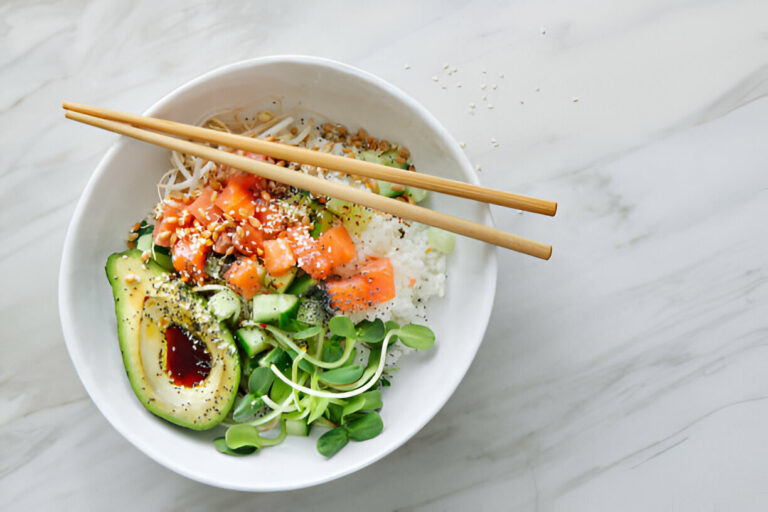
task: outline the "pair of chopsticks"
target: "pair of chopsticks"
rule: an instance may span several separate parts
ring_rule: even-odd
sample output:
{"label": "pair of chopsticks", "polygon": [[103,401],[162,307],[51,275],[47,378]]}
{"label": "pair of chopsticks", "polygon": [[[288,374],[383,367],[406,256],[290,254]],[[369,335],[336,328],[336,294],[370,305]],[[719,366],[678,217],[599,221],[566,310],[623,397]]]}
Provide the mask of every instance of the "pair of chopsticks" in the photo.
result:
{"label": "pair of chopsticks", "polygon": [[63,102],[67,118],[134,138],[149,143],[239,169],[319,195],[328,196],[354,203],[410,220],[429,225],[546,260],[550,258],[552,249],[549,245],[453,216],[291,170],[272,164],[144,129],[148,129],[177,136],[266,155],[278,159],[312,165],[337,171],[429,190],[551,216],[556,213],[557,203],[456,181],[293,146],[214,130],[196,126],[75,103]]}

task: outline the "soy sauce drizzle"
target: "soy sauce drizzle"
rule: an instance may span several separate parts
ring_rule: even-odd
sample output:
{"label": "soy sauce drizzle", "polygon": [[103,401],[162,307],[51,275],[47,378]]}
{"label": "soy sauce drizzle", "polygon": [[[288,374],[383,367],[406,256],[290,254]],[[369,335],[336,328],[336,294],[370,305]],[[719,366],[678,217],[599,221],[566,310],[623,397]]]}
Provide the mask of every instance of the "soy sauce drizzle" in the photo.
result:
{"label": "soy sauce drizzle", "polygon": [[205,344],[196,338],[192,334],[176,325],[171,325],[165,330],[166,350],[166,370],[174,385],[189,387],[193,387],[204,380],[209,375],[211,368],[211,354],[205,349]]}

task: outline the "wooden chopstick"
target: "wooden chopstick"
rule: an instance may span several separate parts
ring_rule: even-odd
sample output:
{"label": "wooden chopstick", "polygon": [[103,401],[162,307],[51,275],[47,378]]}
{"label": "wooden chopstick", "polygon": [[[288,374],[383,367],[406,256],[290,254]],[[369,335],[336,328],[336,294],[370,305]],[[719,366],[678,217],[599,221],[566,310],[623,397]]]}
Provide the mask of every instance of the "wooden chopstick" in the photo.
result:
{"label": "wooden chopstick", "polygon": [[316,195],[324,195],[347,201],[378,210],[403,218],[432,226],[546,260],[550,258],[552,250],[551,246],[460,218],[389,198],[373,193],[287,169],[279,166],[210,147],[141,129],[122,122],[113,121],[75,112],[67,111],[67,118],[134,138],[146,142],[202,158],[245,171],[310,192]]}
{"label": "wooden chopstick", "polygon": [[172,121],[144,116],[76,103],[64,102],[63,109],[131,124],[170,134],[263,154],[279,159],[313,165],[342,172],[429,190],[437,192],[551,216],[556,215],[557,203],[425,174],[413,172],[364,161],[280,143],[205,128]]}

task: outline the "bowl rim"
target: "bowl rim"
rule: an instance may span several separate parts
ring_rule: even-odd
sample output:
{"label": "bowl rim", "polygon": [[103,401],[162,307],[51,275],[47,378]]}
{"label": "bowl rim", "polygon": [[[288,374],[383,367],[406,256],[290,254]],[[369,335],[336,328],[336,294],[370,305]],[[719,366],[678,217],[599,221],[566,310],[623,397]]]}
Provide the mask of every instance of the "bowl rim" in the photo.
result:
{"label": "bowl rim", "polygon": [[[487,272],[493,284],[486,294],[490,305],[480,318],[483,327],[471,358],[467,359],[457,379],[452,382],[444,402],[433,405],[432,410],[424,419],[411,425],[399,441],[393,443],[371,457],[366,457],[342,470],[325,473],[314,480],[267,487],[237,485],[198,474],[176,463],[162,453],[158,453],[145,444],[141,436],[133,434],[127,425],[118,424],[106,414],[91,392],[96,383],[86,381],[79,371],[85,364],[76,340],[77,336],[74,326],[76,321],[66,299],[71,295],[74,284],[68,271],[74,265],[74,233],[85,212],[85,198],[90,196],[96,183],[117,151],[131,139],[122,136],[107,151],[89,178],[81,194],[67,229],[63,246],[58,283],[58,301],[60,321],[67,350],[80,380],[92,401],[110,424],[129,442],[154,461],[175,472],[193,480],[212,486],[234,490],[254,492],[271,492],[292,490],[311,487],[332,481],[360,470],[376,462],[401,447],[416,435],[426,424],[432,420],[448,401],[463,380],[485,337],[495,297],[498,272],[497,254],[495,250],[489,252]],[[217,67],[186,82],[166,94],[142,113],[150,116],[187,91],[214,78],[241,70],[277,63],[288,63],[318,65],[356,77],[390,93],[415,113],[446,142],[453,159],[458,162],[465,179],[474,184],[480,184],[468,158],[446,128],[421,104],[397,87],[369,72],[335,60],[317,56],[284,54],[247,59]],[[490,209],[486,204],[483,214],[483,223],[493,227],[493,220]]]}

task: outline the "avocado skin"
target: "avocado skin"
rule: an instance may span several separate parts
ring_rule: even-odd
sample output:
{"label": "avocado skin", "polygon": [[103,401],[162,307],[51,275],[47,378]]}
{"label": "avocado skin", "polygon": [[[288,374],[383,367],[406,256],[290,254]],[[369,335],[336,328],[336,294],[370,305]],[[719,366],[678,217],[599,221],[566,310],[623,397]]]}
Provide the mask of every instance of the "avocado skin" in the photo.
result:
{"label": "avocado skin", "polygon": [[[177,281],[172,279],[169,273],[150,259],[145,264],[141,260],[142,251],[132,249],[119,253],[114,253],[108,257],[105,269],[114,296],[118,336],[123,362],[130,384],[140,402],[152,413],[174,424],[194,430],[207,430],[218,424],[227,416],[235,401],[241,372],[239,356],[232,335],[226,326],[209,318],[204,301]],[[141,324],[146,297],[167,293],[169,289],[195,312],[183,328],[197,335],[196,329],[206,326],[209,334],[196,336],[206,343],[206,347],[212,358],[212,363],[218,360],[223,367],[218,385],[204,393],[209,384],[206,379],[206,386],[184,388],[174,385],[168,375],[163,372],[155,372],[151,384],[145,373],[146,359],[142,359],[141,346]],[[184,403],[173,403],[163,397],[182,394],[186,397]],[[218,343],[206,341],[213,332]]]}

